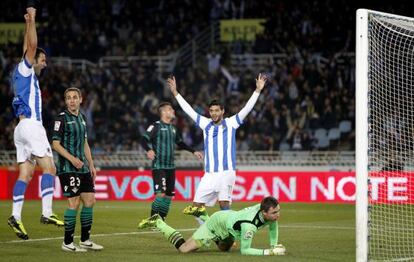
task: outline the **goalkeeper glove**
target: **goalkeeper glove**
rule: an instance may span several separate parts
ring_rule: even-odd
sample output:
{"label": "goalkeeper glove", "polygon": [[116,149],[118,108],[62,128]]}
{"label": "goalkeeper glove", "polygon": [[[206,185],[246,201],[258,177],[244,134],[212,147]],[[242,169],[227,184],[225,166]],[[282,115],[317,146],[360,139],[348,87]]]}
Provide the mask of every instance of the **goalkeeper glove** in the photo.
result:
{"label": "goalkeeper glove", "polygon": [[265,249],[264,251],[264,255],[285,255],[286,253],[286,249],[283,245],[279,244],[274,246],[270,249]]}

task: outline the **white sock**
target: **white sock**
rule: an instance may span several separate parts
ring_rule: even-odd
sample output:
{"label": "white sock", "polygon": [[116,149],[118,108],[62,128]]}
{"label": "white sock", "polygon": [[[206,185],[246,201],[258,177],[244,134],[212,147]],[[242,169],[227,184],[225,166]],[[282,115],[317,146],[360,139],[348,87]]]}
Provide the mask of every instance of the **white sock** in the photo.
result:
{"label": "white sock", "polygon": [[42,197],[42,215],[45,217],[50,217],[52,214],[52,208],[53,194],[49,194]]}
{"label": "white sock", "polygon": [[14,217],[17,221],[21,221],[21,214],[24,201],[24,200],[17,202],[13,202],[12,209],[12,216],[14,216]]}

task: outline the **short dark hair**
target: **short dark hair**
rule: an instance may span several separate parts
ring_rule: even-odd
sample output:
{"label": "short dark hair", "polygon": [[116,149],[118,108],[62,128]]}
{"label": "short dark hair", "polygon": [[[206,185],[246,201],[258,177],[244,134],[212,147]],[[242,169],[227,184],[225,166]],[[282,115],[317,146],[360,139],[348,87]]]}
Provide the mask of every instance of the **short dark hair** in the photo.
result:
{"label": "short dark hair", "polygon": [[171,103],[169,102],[161,102],[158,106],[158,108],[157,109],[159,114],[161,114],[161,112],[162,108],[166,106],[170,106],[172,107]]}
{"label": "short dark hair", "polygon": [[267,196],[269,197],[266,197],[261,201],[260,210],[262,210],[266,212],[268,211],[270,207],[276,208],[279,204],[279,202],[276,198],[272,196]]}
{"label": "short dark hair", "polygon": [[213,106],[220,106],[221,111],[222,110],[224,109],[224,105],[222,101],[221,103],[221,101],[217,99],[212,99],[214,100],[210,101],[209,106],[208,104],[209,108]]}
{"label": "short dark hair", "polygon": [[45,50],[42,48],[38,47],[37,46],[35,55],[34,59],[37,60],[40,55],[41,54],[43,53],[46,57],[47,55],[47,54]]}
{"label": "short dark hair", "polygon": [[78,93],[79,97],[83,97],[82,96],[80,89],[76,87],[70,87],[66,89],[64,93],[64,97],[66,100],[66,96],[68,92],[73,91]]}

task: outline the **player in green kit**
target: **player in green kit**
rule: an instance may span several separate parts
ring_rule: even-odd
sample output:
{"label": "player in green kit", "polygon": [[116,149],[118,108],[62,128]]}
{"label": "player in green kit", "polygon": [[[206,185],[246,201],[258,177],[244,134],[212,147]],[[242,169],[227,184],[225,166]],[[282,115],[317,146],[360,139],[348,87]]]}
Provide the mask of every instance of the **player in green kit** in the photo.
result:
{"label": "player in green kit", "polygon": [[[57,173],[60,179],[63,195],[68,198],[68,207],[64,214],[65,229],[64,240],[61,247],[63,251],[74,252],[84,252],[88,250],[102,250],[103,246],[96,244],[90,240],[90,233],[93,221],[93,207],[96,201],[94,183],[96,176],[96,172],[87,138],[87,129],[85,117],[80,111],[80,106],[82,102],[82,98],[81,91],[75,87],[71,87],[65,90],[64,95],[65,103],[67,108],[56,117],[54,125],[52,143],[53,148],[58,154]],[[77,213],[82,201],[83,206],[80,213],[81,231],[81,236],[79,246],[73,244]]]}
{"label": "player in green kit", "polygon": [[[215,242],[221,251],[229,251],[235,240],[240,240],[240,250],[242,255],[285,255],[286,251],[285,247],[278,243],[278,221],[280,213],[280,205],[276,198],[270,196],[263,199],[260,204],[245,208],[239,211],[229,210],[216,212],[210,217],[203,217],[207,220],[201,225],[186,242],[180,233],[165,223],[157,214],[139,223],[139,229],[150,228],[156,227],[180,252],[187,253],[201,248],[210,246],[211,242]],[[269,225],[269,231],[270,249],[257,249],[251,247],[252,242],[255,232]]]}
{"label": "player in green kit", "polygon": [[173,123],[175,116],[175,112],[172,106],[169,102],[161,102],[158,107],[158,112],[160,116],[160,120],[149,126],[147,130],[143,135],[141,141],[141,145],[147,153],[148,159],[152,160],[152,168],[153,184],[155,196],[154,200],[151,206],[151,216],[158,213],[164,220],[168,214],[173,196],[175,195],[175,164],[174,157],[176,144],[182,149],[193,153],[200,161],[203,157],[202,153],[195,150],[184,142],[181,133]]}

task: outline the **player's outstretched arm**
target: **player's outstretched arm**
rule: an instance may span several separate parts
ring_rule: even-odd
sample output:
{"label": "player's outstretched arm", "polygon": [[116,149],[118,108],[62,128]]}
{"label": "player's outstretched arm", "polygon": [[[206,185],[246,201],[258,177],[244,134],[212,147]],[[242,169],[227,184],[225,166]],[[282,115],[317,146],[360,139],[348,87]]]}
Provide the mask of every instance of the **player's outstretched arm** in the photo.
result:
{"label": "player's outstretched arm", "polygon": [[239,113],[237,114],[240,120],[243,121],[245,118],[253,108],[255,104],[256,103],[261,91],[262,91],[264,87],[266,82],[266,78],[264,75],[260,74],[259,74],[256,80],[256,88],[253,94],[248,101],[245,106],[241,109]]}
{"label": "player's outstretched arm", "polygon": [[26,15],[25,13],[26,27],[25,35],[24,39],[25,39],[23,48],[25,53],[25,57],[28,62],[32,65],[34,62],[37,46],[37,39],[36,24],[35,20],[36,14],[36,9],[32,7],[29,7],[26,9],[27,13]]}
{"label": "player's outstretched arm", "polygon": [[269,231],[268,231],[270,246],[272,247],[277,245],[278,241],[278,223],[279,222],[275,221],[269,224]]}
{"label": "player's outstretched arm", "polygon": [[204,117],[198,114],[188,103],[178,92],[177,90],[176,81],[174,76],[167,78],[167,84],[170,90],[183,110],[191,119],[197,123],[197,125],[203,128],[203,126],[207,125],[208,121],[207,118]]}
{"label": "player's outstretched arm", "polygon": [[269,249],[260,249],[252,248],[251,246],[254,235],[256,231],[254,227],[250,224],[244,223],[242,223],[241,228],[240,250],[240,251],[242,255],[284,255],[285,253],[284,246],[283,248],[276,246]]}
{"label": "player's outstretched arm", "polygon": [[286,252],[286,248],[281,244],[279,243],[278,245],[278,223],[279,222],[275,221],[269,225],[269,234],[270,250],[273,250],[274,253],[278,253],[280,255],[284,255]]}
{"label": "player's outstretched arm", "polygon": [[29,23],[29,15],[27,14],[24,15],[25,21],[25,31],[24,36],[23,51],[22,55],[24,56],[26,52],[27,48],[27,38]]}

